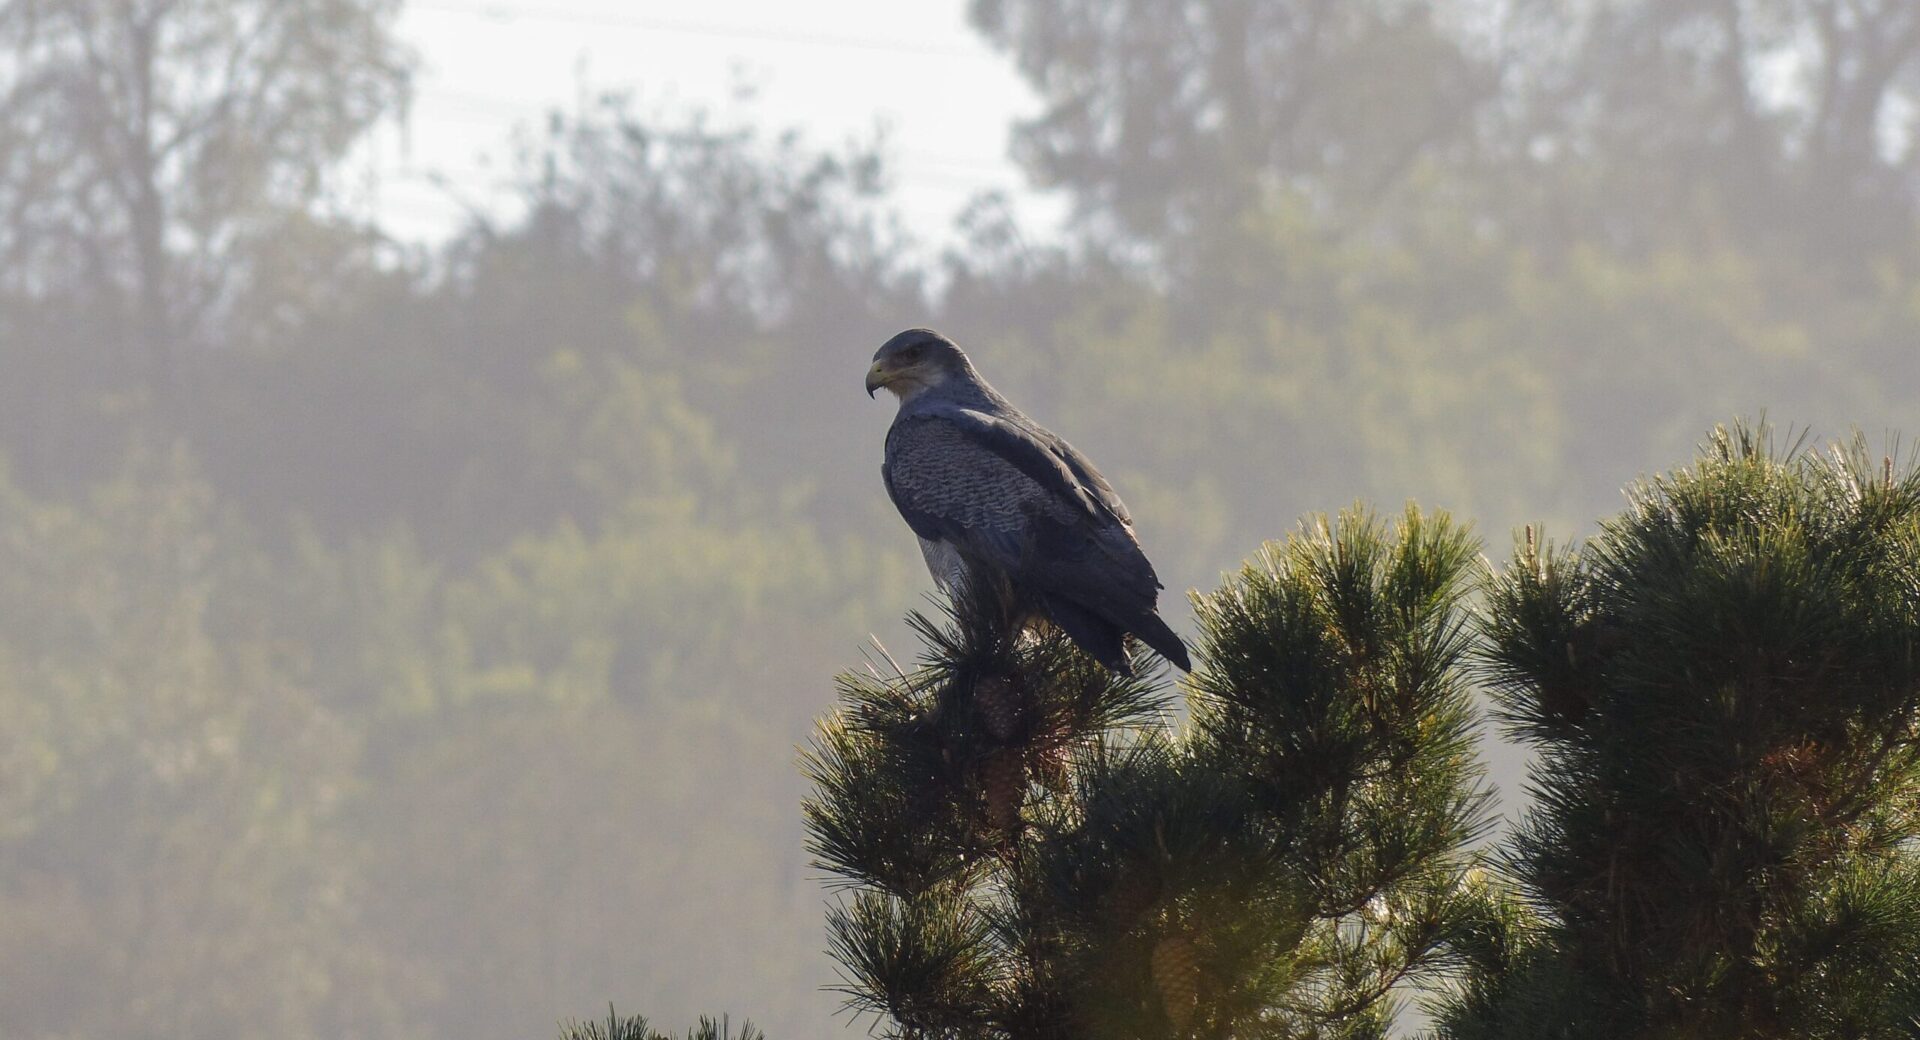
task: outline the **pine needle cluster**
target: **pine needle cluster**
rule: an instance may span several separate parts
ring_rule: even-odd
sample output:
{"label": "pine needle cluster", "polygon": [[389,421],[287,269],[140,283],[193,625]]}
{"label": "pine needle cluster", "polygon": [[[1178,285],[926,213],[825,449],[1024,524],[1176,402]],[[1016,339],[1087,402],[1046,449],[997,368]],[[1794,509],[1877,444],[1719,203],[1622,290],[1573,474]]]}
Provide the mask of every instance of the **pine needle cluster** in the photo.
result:
{"label": "pine needle cluster", "polygon": [[652,1028],[646,1016],[636,1015],[622,1016],[610,1006],[605,1021],[566,1022],[562,1026],[560,1040],[765,1040],[765,1035],[749,1023],[744,1024],[737,1033],[726,1019],[701,1018],[698,1024],[683,1034],[664,1033]]}
{"label": "pine needle cluster", "polygon": [[1531,816],[1504,848],[1502,879],[1479,887],[1479,919],[1454,946],[1464,969],[1460,991],[1440,1009],[1440,1036],[1453,1040],[1501,1037],[1912,1037],[1920,1034],[1920,554],[1920,475],[1869,455],[1861,441],[1822,454],[1774,445],[1763,426],[1719,429],[1694,467],[1638,485],[1628,510],[1580,548],[1556,548],[1528,538],[1490,588],[1485,618],[1486,664],[1506,725],[1538,750]]}
{"label": "pine needle cluster", "polygon": [[805,807],[812,854],[846,886],[828,924],[849,1007],[898,1037],[1381,1037],[1401,982],[1443,966],[1448,937],[1479,920],[1460,913],[1467,844],[1486,816],[1466,678],[1469,630],[1463,604],[1475,567],[1475,541],[1447,519],[1410,512],[1395,525],[1355,511],[1275,545],[1199,603],[1201,665],[1188,685],[1189,725],[1172,725],[1169,688],[1142,654],[1133,679],[1103,670],[1056,633],[1013,631],[997,603],[956,602],[943,620],[913,619],[926,651],[912,670],[883,664],[840,679],[840,709],[822,725],[805,764],[816,791]]}

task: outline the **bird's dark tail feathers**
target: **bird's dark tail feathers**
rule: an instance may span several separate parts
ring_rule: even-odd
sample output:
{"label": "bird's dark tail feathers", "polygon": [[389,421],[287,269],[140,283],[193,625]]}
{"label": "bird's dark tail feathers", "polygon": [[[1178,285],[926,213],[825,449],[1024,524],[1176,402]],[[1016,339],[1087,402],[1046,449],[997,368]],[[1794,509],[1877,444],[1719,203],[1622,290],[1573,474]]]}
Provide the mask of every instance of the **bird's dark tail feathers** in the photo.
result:
{"label": "bird's dark tail feathers", "polygon": [[1129,625],[1115,622],[1086,607],[1056,596],[1049,596],[1044,603],[1045,613],[1074,643],[1102,664],[1120,674],[1130,676],[1135,673],[1125,647],[1125,636],[1131,632],[1149,647],[1184,671],[1191,671],[1190,659],[1184,643],[1156,614],[1148,614]]}
{"label": "bird's dark tail feathers", "polygon": [[1125,648],[1125,630],[1090,610],[1070,601],[1050,596],[1044,602],[1043,609],[1050,621],[1070,638],[1072,642],[1109,669],[1131,677],[1133,669]]}
{"label": "bird's dark tail feathers", "polygon": [[1184,672],[1192,672],[1192,666],[1186,646],[1177,634],[1155,613],[1150,613],[1132,625],[1132,631],[1148,646]]}

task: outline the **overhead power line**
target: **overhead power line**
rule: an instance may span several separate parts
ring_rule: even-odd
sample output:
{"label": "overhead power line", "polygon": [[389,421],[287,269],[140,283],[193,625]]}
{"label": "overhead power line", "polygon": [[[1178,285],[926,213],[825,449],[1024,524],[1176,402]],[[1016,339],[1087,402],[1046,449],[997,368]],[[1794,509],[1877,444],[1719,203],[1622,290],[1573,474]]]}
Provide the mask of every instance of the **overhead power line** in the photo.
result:
{"label": "overhead power line", "polygon": [[[1009,186],[1009,182],[1017,179],[1017,170],[990,159],[909,149],[894,149],[882,154],[894,175],[913,183],[933,182],[943,187],[995,188]],[[503,98],[431,86],[420,90],[420,96],[438,106],[448,106],[453,110],[437,112],[435,118],[486,125],[508,125],[533,122],[561,106],[536,100]],[[662,132],[657,135],[664,139],[676,137],[672,132]],[[684,135],[690,141],[701,140],[697,135]]]}
{"label": "overhead power line", "polygon": [[900,54],[913,54],[950,59],[989,61],[997,60],[980,51],[915,41],[840,36],[781,29],[764,29],[746,26],[714,24],[610,12],[588,12],[536,8],[493,2],[460,3],[449,0],[412,0],[415,8],[505,21],[528,20],[574,23],[600,27],[628,27],[662,32],[793,45],[866,50]]}
{"label": "overhead power line", "polygon": [[[539,119],[554,111],[567,112],[564,102],[535,99],[502,97],[428,85],[417,92],[419,96],[434,102],[507,122]],[[1001,173],[1007,170],[994,159],[907,149],[892,153],[914,161],[955,168],[969,168],[986,173]],[[696,133],[678,134],[661,131],[651,131],[657,136],[667,140],[678,135],[689,141],[707,140],[708,136]]]}

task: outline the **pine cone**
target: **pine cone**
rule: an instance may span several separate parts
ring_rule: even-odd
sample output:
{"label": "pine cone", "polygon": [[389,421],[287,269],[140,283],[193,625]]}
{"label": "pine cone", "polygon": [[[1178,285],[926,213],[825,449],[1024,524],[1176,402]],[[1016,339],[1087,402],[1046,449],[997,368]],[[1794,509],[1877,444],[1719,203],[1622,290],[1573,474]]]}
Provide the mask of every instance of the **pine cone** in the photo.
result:
{"label": "pine cone", "polygon": [[1020,715],[1018,697],[1010,680],[1000,676],[988,676],[977,681],[974,688],[974,702],[986,725],[988,731],[994,739],[1005,742],[1011,739],[1017,730]]}
{"label": "pine cone", "polygon": [[1175,932],[1162,937],[1151,952],[1150,970],[1168,1018],[1176,1034],[1186,1035],[1197,1008],[1199,996],[1199,967],[1195,948],[1188,936]]}
{"label": "pine cone", "polygon": [[1019,752],[1008,750],[994,753],[987,758],[981,767],[981,782],[987,809],[988,820],[995,829],[1001,831],[1012,831],[1018,826],[1026,788],[1026,773],[1023,757]]}

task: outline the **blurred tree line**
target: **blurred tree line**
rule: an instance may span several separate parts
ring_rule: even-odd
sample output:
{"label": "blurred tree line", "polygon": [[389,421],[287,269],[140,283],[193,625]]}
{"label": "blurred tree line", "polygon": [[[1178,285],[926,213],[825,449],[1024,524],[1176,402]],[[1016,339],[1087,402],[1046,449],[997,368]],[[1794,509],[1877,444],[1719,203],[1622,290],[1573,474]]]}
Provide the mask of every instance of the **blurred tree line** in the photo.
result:
{"label": "blurred tree line", "polygon": [[22,1037],[95,1036],[135,1019],[162,1036],[544,1035],[554,1019],[613,996],[678,1022],[704,1007],[741,1007],[788,1037],[827,1031],[818,886],[804,865],[794,752],[844,651],[925,586],[876,480],[882,410],[857,397],[856,370],[883,336],[913,323],[947,329],[1027,408],[1100,459],[1129,497],[1170,586],[1202,585],[1304,512],[1362,497],[1440,502],[1497,530],[1529,518],[1569,527],[1611,510],[1623,481],[1671,460],[1717,417],[1758,408],[1827,427],[1919,428],[1920,12],[1895,0],[1487,0],[1440,6],[1401,0],[974,0],[969,16],[1043,101],[1012,145],[1036,184],[1073,200],[1064,234],[1036,234],[990,196],[968,208],[961,246],[924,260],[891,211],[884,139],[825,149],[799,136],[609,99],[555,117],[518,155],[519,207],[428,249],[396,242],[342,201],[346,160],[371,126],[404,115],[414,56],[394,32],[399,0],[0,0],[0,906],[0,1033]]}

